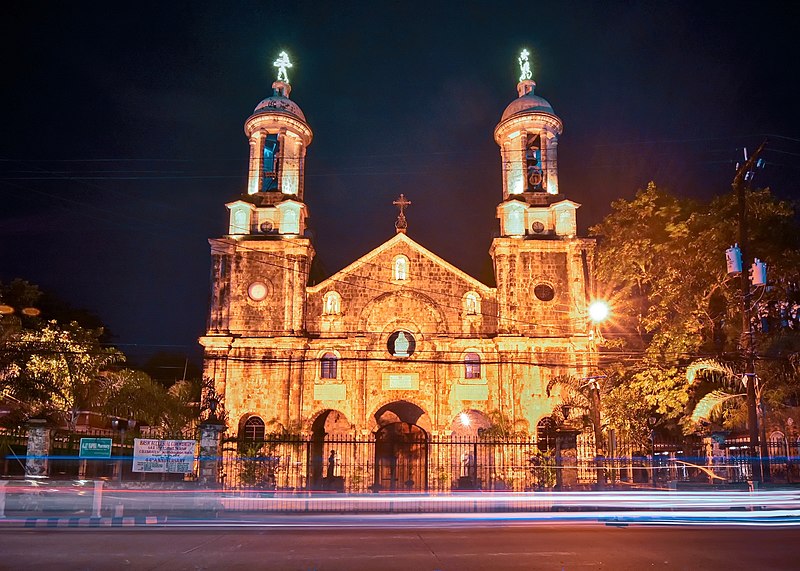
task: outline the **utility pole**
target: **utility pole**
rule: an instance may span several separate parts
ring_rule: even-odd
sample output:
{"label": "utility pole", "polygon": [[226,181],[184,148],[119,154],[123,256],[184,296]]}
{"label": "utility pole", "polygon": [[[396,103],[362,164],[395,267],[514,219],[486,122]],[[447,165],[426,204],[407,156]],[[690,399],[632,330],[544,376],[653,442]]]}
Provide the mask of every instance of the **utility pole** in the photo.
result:
{"label": "utility pole", "polygon": [[[745,367],[750,453],[753,459],[751,463],[752,475],[755,480],[759,475],[763,482],[762,464],[754,458],[759,444],[758,417],[758,406],[756,393],[755,350],[751,320],[750,301],[750,287],[749,276],[746,270],[748,257],[748,236],[746,198],[746,190],[752,177],[752,172],[760,154],[766,145],[765,140],[752,155],[748,158],[737,169],[732,185],[738,199],[739,221],[739,245],[744,265],[740,274],[742,302],[742,330],[740,344],[745,363]],[[762,442],[760,451],[762,458],[767,455],[766,442]]]}

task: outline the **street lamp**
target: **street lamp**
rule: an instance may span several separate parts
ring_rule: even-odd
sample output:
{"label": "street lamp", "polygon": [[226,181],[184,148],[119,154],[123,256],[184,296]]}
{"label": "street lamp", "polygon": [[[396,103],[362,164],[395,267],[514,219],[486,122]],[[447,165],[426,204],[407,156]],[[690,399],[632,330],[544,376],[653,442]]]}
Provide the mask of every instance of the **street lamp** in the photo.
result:
{"label": "street lamp", "polygon": [[209,412],[208,422],[209,421],[213,422],[218,420],[217,415],[217,409],[219,405],[219,399],[215,396],[210,396],[207,400],[208,404]]}
{"label": "street lamp", "polygon": [[610,308],[607,302],[602,300],[596,300],[591,302],[588,308],[589,319],[596,324],[606,320],[610,314]]}

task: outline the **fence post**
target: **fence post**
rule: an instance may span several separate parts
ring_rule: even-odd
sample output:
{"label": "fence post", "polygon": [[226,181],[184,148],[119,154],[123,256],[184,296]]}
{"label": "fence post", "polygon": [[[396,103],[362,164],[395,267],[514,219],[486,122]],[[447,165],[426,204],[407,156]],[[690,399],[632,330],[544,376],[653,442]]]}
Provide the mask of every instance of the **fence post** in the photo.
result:
{"label": "fence post", "polygon": [[224,424],[213,422],[204,422],[199,425],[200,437],[199,464],[199,480],[202,485],[213,486],[219,484],[219,470],[221,458],[221,435],[225,428]]}
{"label": "fence post", "polygon": [[94,485],[92,507],[92,517],[100,517],[101,515],[103,488],[104,482],[101,480],[94,480]]}
{"label": "fence post", "polygon": [[43,477],[47,477],[49,465],[48,460],[52,444],[51,439],[52,430],[47,425],[47,421],[43,419],[30,419],[27,425],[27,447],[25,471],[26,476]]}
{"label": "fence post", "polygon": [[4,519],[5,515],[4,511],[5,509],[6,487],[9,481],[0,481],[0,519]]}

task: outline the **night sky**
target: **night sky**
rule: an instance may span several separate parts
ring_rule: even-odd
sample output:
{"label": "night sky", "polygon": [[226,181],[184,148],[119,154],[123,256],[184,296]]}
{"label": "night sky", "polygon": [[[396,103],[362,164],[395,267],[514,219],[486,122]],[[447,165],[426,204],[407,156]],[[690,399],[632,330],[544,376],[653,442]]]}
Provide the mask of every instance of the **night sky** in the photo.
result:
{"label": "night sky", "polygon": [[275,57],[284,48],[292,56],[292,99],[301,106],[315,134],[306,160],[306,193],[319,261],[331,274],[393,236],[396,210],[391,203],[402,191],[414,203],[407,212],[410,237],[484,282],[491,279],[488,249],[497,225],[494,209],[501,198],[500,156],[492,133],[506,105],[516,97],[517,55],[524,46],[532,52],[536,93],[548,99],[566,126],[559,145],[560,187],[566,197],[582,204],[577,215],[582,232],[609,212],[612,199],[631,196],[650,180],[682,195],[705,198],[728,191],[742,146],[755,147],[768,136],[767,165],[756,181],[786,198],[800,198],[800,42],[797,38],[798,3],[674,2],[363,2],[102,2],[41,3],[29,0],[4,8],[2,42],[5,81],[0,146],[0,281],[22,276],[74,305],[94,312],[110,327],[116,344],[135,361],[161,350],[197,355],[207,313],[210,256],[207,239],[227,232],[227,203],[244,193],[249,149],[242,125],[259,101],[271,93]]}

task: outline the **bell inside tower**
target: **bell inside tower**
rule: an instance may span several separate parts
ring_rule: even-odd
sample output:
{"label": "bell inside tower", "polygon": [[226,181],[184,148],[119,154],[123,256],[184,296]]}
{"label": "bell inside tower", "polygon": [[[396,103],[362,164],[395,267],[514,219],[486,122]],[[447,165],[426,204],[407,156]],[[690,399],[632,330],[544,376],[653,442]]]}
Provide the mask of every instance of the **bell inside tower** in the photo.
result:
{"label": "bell inside tower", "polygon": [[527,135],[525,154],[528,191],[535,192],[541,192],[545,191],[542,163],[541,135]]}
{"label": "bell inside tower", "polygon": [[263,156],[262,192],[278,191],[278,159],[280,146],[277,134],[268,134],[264,141]]}

